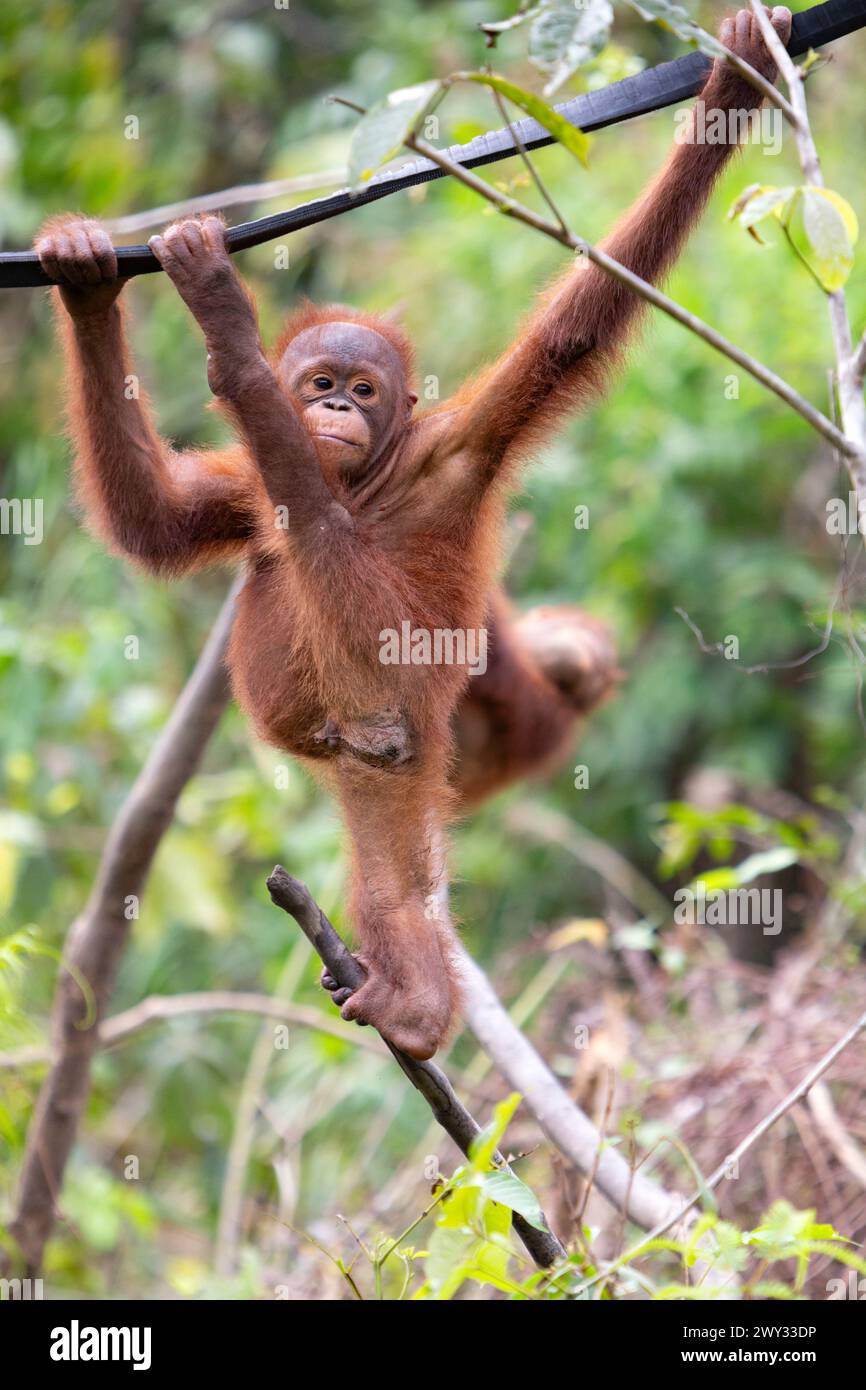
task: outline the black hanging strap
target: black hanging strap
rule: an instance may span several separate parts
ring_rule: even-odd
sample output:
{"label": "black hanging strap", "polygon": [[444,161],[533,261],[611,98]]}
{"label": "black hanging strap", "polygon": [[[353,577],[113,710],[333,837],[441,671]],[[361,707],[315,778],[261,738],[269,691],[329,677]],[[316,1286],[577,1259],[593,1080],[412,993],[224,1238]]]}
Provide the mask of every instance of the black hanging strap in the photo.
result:
{"label": "black hanging strap", "polygon": [[[689,99],[701,89],[712,59],[695,52],[568,101],[554,108],[571,124],[589,133]],[[284,211],[229,228],[226,241],[231,252],[243,250],[326,220],[412,186],[444,177],[444,171],[427,159],[420,159],[376,176],[360,191],[343,190]],[[829,0],[794,16],[788,50],[795,57],[866,26],[866,0]],[[514,123],[512,128],[485,133],[465,145],[452,146],[444,152],[451,161],[472,169],[513,156],[519,143],[529,151],[554,143],[553,137],[535,120],[527,117]],[[53,283],[43,272],[33,251],[0,253],[0,288],[44,286]],[[163,268],[146,245],[117,248],[119,277],[124,278],[156,272]]]}

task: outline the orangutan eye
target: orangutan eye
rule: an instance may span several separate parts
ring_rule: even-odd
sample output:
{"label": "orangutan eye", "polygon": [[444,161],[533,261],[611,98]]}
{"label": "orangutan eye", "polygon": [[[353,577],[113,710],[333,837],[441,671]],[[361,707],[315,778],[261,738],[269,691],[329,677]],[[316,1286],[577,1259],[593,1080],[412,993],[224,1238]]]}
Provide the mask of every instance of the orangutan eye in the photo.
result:
{"label": "orangutan eye", "polygon": [[374,388],[368,382],[358,382],[353,389],[355,394],[366,398],[372,396],[374,393]]}
{"label": "orangutan eye", "polygon": [[329,390],[333,384],[330,378],[324,375],[318,375],[312,379],[313,386],[318,390]]}

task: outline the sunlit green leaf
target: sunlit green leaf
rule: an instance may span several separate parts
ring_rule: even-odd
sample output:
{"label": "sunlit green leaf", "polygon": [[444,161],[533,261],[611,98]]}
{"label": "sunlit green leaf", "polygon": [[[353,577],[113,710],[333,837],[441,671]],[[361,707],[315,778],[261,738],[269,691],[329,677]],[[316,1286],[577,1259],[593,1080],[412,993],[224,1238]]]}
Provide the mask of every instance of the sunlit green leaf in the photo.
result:
{"label": "sunlit green leaf", "polygon": [[478,1171],[484,1171],[490,1168],[493,1158],[507,1127],[521,1100],[519,1093],[514,1093],[496,1105],[493,1118],[473,1142],[471,1149],[472,1166]]}
{"label": "sunlit green leaf", "polygon": [[728,213],[729,220],[734,220],[747,231],[761,244],[762,240],[754,228],[760,223],[771,216],[784,221],[796,190],[793,186],[779,187],[755,184],[746,189],[735,202]]}
{"label": "sunlit green leaf", "polygon": [[483,1181],[483,1191],[486,1196],[496,1202],[521,1215],[532,1226],[539,1230],[546,1229],[540,1205],[533,1191],[514,1174],[503,1171],[494,1171],[485,1175]]}
{"label": "sunlit green leaf", "polygon": [[582,130],[572,125],[541,98],[510,81],[495,74],[467,73],[467,79],[490,87],[536,120],[559,142],[586,166],[588,162],[589,139]]}
{"label": "sunlit green leaf", "polygon": [[792,245],[825,291],[830,293],[841,288],[847,281],[854,263],[854,248],[858,235],[857,219],[853,210],[845,200],[830,190],[805,185],[797,191],[785,224],[785,228]]}

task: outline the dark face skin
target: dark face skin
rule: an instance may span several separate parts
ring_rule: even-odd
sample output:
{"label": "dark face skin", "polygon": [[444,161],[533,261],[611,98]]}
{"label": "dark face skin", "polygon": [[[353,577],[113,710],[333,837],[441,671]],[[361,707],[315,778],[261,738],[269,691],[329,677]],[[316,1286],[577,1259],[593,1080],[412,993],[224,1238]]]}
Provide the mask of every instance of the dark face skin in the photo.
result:
{"label": "dark face skin", "polygon": [[290,342],[279,363],[279,374],[300,405],[306,427],[316,440],[322,464],[349,485],[370,475],[370,467],[385,459],[408,421],[417,397],[408,390],[400,358],[390,343],[376,331],[355,323],[337,321],[305,330]]}

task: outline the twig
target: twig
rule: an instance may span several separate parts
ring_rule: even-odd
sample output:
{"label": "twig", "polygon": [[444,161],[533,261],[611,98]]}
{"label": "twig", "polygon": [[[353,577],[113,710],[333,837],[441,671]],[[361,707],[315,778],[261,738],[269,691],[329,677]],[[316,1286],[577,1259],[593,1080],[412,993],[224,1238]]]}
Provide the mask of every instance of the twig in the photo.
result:
{"label": "twig", "polygon": [[[365,982],[365,973],[304,885],[289,875],[279,864],[266,881],[270,895],[275,904],[294,918],[338,984],[356,990]],[[468,1155],[472,1144],[480,1133],[480,1127],[459,1100],[446,1076],[435,1064],[412,1058],[385,1040],[388,1048],[408,1078],[429,1104],[438,1122],[456,1143],[461,1152]],[[532,1257],[540,1267],[546,1268],[568,1257],[566,1251],[549,1228],[539,1232],[515,1212],[513,1219],[514,1227]],[[498,1155],[502,1167],[508,1167]]]}
{"label": "twig", "polygon": [[827,418],[782,378],[648,282],[643,280],[600,249],[551,222],[513,199],[503,194],[465,167],[452,161],[438,149],[417,136],[409,136],[406,145],[423,157],[429,159],[497,208],[504,215],[519,221],[574,251],[579,251],[591,261],[741,367],[798,413],[819,433],[847,458],[859,458],[857,446]]}
{"label": "twig", "polygon": [[256,203],[298,192],[310,191],[330,186],[342,186],[346,179],[346,170],[339,169],[252,184],[240,185],[149,209],[112,219],[105,219],[104,226],[114,235],[126,235],[164,224],[180,217],[208,211],[216,211],[245,204]]}
{"label": "twig", "polygon": [[[509,115],[506,104],[500,93],[495,87],[491,87],[491,92],[500,115],[508,130],[517,151],[538,192],[563,231],[567,232],[567,225],[564,216],[553,199]],[[484,70],[490,75],[492,71],[488,64]]]}
{"label": "twig", "polygon": [[[808,664],[817,657],[828,650],[833,632],[835,609],[839,601],[840,591],[844,583],[844,576],[842,576],[831,602],[823,634],[820,640],[814,647],[797,657],[789,660],[771,663],[767,662],[744,666],[737,662],[732,663],[737,671],[743,675],[769,674],[773,672],[797,669]],[[702,652],[706,654],[726,657],[724,642],[708,643],[700,629],[683,608],[676,606],[673,611],[684,621],[695,637]]]}
{"label": "twig", "polygon": [[[233,622],[235,599],[244,580],[238,578],[233,585],[197,663],[169,719],[134,784],[109,835],[90,901],[69,930],[53,1010],[54,1060],[42,1087],[28,1134],[16,1214],[9,1227],[31,1275],[38,1273],[45,1244],[55,1223],[64,1172],[89,1093],[91,1061],[100,1041],[98,1027],[112,994],[129,931],[128,901],[142,893],[157,846],[172,818],[176,804],[228,702],[229,690],[223,657]],[[96,1018],[86,1027],[87,1007],[76,979],[87,982]]]}
{"label": "twig", "polygon": [[517,27],[540,11],[540,5],[532,3],[531,0],[523,0],[515,14],[501,21],[489,22],[479,22],[478,27],[484,36],[488,47],[494,47],[499,35]]}
{"label": "twig", "polygon": [[[299,1027],[322,1032],[379,1056],[384,1056],[384,1049],[376,1038],[331,1017],[315,1007],[285,1002],[278,997],[251,992],[226,990],[149,996],[136,1005],[105,1020],[98,1030],[98,1046],[103,1049],[121,1042],[155,1023],[186,1016],[236,1013],[262,1016]],[[53,1061],[52,1049],[46,1045],[36,1044],[0,1054],[0,1070],[16,1070],[24,1066]]]}

